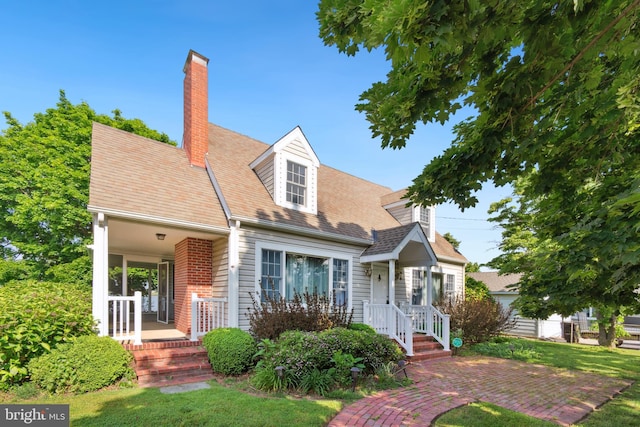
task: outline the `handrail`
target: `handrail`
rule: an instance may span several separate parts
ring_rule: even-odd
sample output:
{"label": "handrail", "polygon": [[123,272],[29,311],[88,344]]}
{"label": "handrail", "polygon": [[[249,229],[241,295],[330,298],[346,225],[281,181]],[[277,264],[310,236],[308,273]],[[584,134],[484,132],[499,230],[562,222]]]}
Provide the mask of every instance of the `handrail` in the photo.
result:
{"label": "handrail", "polygon": [[408,356],[413,356],[413,335],[411,319],[402,312],[399,308],[392,304],[370,304],[365,300],[363,303],[364,314],[366,323],[373,327],[378,333],[387,335],[392,338],[403,348]]}
{"label": "handrail", "polygon": [[197,341],[199,337],[203,336],[208,332],[214,329],[226,326],[225,315],[225,305],[227,301],[227,297],[221,298],[208,298],[198,297],[197,293],[192,293],[191,322],[191,341]]}
{"label": "handrail", "polygon": [[[121,341],[129,340],[133,339],[135,345],[142,345],[141,337],[142,315],[142,296],[140,291],[136,291],[133,296],[107,296],[107,305],[110,316],[111,337],[116,340]],[[134,317],[132,325],[131,318],[131,308],[132,303]]]}
{"label": "handrail", "polygon": [[450,316],[441,312],[436,308],[432,306],[408,305],[402,307],[403,311],[411,320],[412,327],[414,332],[425,333],[433,337],[443,346],[444,350],[450,350]]}

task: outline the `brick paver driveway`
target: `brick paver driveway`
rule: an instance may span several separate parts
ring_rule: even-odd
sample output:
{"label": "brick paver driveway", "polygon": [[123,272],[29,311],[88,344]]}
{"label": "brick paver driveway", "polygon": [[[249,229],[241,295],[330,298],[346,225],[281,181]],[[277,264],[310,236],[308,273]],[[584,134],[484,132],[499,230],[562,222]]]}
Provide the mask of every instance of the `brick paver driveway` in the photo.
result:
{"label": "brick paver driveway", "polygon": [[345,407],[328,425],[333,427],[360,426],[428,426],[439,415],[451,409],[475,401],[483,401],[563,425],[569,425],[577,422],[631,384],[629,381],[581,372],[564,370],[503,359],[480,357],[456,357],[410,364],[407,371],[414,383],[408,387],[381,392],[358,401]]}

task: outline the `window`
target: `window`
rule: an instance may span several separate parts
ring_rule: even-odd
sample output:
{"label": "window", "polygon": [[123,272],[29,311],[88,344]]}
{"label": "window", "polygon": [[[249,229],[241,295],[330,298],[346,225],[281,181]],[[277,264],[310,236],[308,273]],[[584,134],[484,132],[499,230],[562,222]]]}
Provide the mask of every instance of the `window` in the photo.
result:
{"label": "window", "polygon": [[349,272],[350,264],[347,259],[334,258],[327,254],[309,254],[281,249],[267,248],[258,243],[256,252],[260,257],[255,265],[260,268],[259,285],[259,290],[261,294],[261,301],[265,301],[267,297],[277,299],[281,297],[291,300],[296,293],[301,295],[305,293],[329,296],[337,305],[349,305]]}
{"label": "window", "polygon": [[412,272],[412,290],[411,305],[423,305],[426,303],[423,299],[424,292],[423,279],[423,275],[421,270],[414,269]]}
{"label": "window", "polygon": [[454,297],[455,295],[455,275],[451,274],[446,274],[445,289],[445,295],[450,298]]}
{"label": "window", "polygon": [[328,295],[328,279],[329,271],[327,259],[319,258],[296,254],[286,254],[286,288],[285,297],[290,300],[297,293],[301,295],[305,293],[325,295]]}
{"label": "window", "polygon": [[428,207],[420,206],[419,209],[419,221],[421,225],[428,227],[430,222],[429,220],[430,216],[430,211]]}
{"label": "window", "polygon": [[281,252],[272,250],[262,249],[262,259],[261,278],[260,282],[261,288],[261,301],[265,301],[267,296],[273,299],[279,299],[280,294],[281,276]]}
{"label": "window", "polygon": [[306,172],[307,168],[304,166],[287,160],[287,170],[286,193],[286,201],[295,204],[304,206],[306,197]]}
{"label": "window", "polygon": [[348,261],[340,259],[333,259],[333,300],[336,305],[348,305],[348,295],[347,291],[348,283]]}

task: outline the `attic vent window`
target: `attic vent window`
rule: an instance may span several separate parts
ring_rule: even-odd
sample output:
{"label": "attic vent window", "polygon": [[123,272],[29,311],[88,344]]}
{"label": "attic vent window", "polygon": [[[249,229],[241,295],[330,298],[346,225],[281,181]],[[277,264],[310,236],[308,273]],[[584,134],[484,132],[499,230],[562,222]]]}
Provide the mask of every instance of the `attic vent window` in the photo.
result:
{"label": "attic vent window", "polygon": [[429,217],[430,215],[429,208],[422,206],[420,206],[419,217],[419,222],[424,226],[429,226]]}
{"label": "attic vent window", "polygon": [[287,171],[286,194],[286,200],[291,203],[303,206],[305,206],[307,173],[307,168],[304,166],[291,161],[287,161]]}

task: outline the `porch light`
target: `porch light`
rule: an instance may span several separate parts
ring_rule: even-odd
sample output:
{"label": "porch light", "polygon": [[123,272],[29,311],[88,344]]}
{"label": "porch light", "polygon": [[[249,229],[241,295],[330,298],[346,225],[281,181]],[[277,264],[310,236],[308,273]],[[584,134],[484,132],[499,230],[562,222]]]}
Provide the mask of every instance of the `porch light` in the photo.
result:
{"label": "porch light", "polygon": [[378,281],[381,281],[381,274],[379,274],[378,277]]}
{"label": "porch light", "polygon": [[357,367],[353,367],[351,368],[352,382],[352,392],[355,392],[356,382],[357,382],[357,378],[361,370]]}
{"label": "porch light", "polygon": [[366,268],[364,271],[364,272],[367,277],[371,277],[372,273],[372,272],[371,268]]}
{"label": "porch light", "polygon": [[161,241],[165,239],[166,235],[167,234],[161,233],[156,233],[156,238]]}

